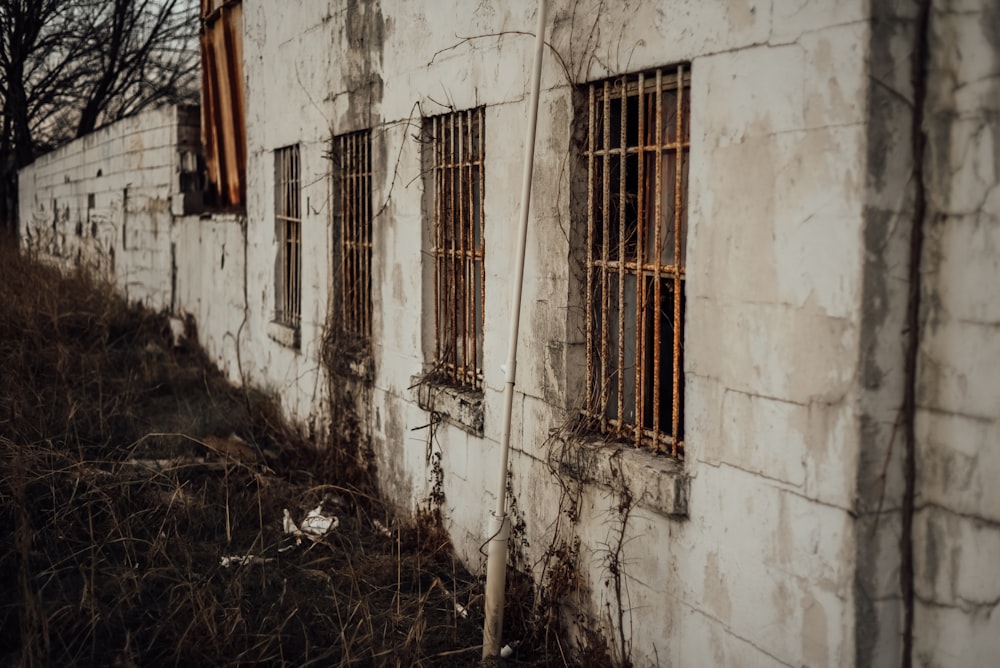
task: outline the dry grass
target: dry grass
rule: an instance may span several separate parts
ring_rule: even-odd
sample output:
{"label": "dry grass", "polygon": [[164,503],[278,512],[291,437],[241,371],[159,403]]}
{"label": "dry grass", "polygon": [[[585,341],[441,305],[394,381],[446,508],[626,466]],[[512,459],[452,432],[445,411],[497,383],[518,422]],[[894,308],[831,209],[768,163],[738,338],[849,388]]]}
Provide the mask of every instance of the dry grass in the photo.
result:
{"label": "dry grass", "polygon": [[[25,666],[294,665],[433,666],[476,665],[481,649],[481,611],[475,603],[480,586],[454,559],[445,534],[430,520],[399,526],[377,498],[362,466],[344,466],[351,443],[320,451],[283,423],[278,408],[265,396],[245,393],[227,384],[196,346],[173,347],[166,318],[122,302],[106,287],[81,274],[67,276],[27,260],[5,246],[0,253],[0,664]],[[282,533],[282,510],[287,507],[296,520],[321,503],[340,518],[340,527],[320,541],[299,545]],[[250,448],[238,460],[223,453],[229,434],[238,434]],[[223,567],[222,556],[249,554],[262,558],[259,562]],[[530,659],[523,650],[520,665],[547,665],[543,651]],[[467,619],[456,612],[456,601],[474,611]]]}

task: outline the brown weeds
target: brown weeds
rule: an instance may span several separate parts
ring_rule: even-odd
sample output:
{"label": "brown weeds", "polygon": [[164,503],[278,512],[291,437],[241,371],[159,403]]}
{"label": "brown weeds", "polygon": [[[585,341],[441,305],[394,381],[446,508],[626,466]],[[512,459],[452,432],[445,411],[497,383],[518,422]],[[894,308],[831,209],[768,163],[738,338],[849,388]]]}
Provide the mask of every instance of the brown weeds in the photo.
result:
{"label": "brown weeds", "polygon": [[[0,664],[25,666],[294,665],[429,666],[476,665],[480,651],[481,617],[473,604],[479,584],[454,560],[446,534],[427,520],[410,526],[395,521],[359,468],[346,477],[333,454],[351,444],[335,443],[321,451],[282,421],[279,407],[266,396],[231,387],[192,342],[174,347],[166,317],[125,303],[84,273],[64,275],[0,247]],[[281,531],[285,507],[297,522],[318,504],[341,520],[338,528],[317,542],[298,542]],[[249,555],[254,560],[222,566],[222,557]]]}

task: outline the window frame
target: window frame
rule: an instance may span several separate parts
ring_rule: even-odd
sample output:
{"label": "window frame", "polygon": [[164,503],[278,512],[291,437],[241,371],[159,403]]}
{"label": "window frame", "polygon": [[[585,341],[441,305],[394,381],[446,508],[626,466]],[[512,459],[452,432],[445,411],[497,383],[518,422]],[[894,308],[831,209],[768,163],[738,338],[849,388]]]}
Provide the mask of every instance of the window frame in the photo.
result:
{"label": "window frame", "polygon": [[589,389],[582,416],[591,429],[612,438],[678,458],[683,456],[683,390],[684,286],[686,274],[687,176],[690,148],[690,67],[685,64],[634,74],[623,75],[584,85],[586,136],[583,151],[586,179],[585,244],[586,382]]}
{"label": "window frame", "polygon": [[296,144],[274,150],[275,162],[275,199],[274,216],[277,244],[274,322],[297,333],[291,347],[298,347],[298,335],[301,325],[302,248],[301,183],[301,156],[300,145]]}
{"label": "window frame", "polygon": [[430,381],[477,392],[482,391],[485,318],[485,107],[481,107],[425,118],[424,135],[432,177],[433,199],[430,214],[430,253],[433,264],[433,331],[432,368],[427,375]]}
{"label": "window frame", "polygon": [[334,137],[333,166],[336,229],[339,236],[337,246],[339,253],[339,297],[340,329],[366,350],[370,348],[372,332],[372,275],[371,270],[372,248],[372,175],[371,130],[366,129]]}

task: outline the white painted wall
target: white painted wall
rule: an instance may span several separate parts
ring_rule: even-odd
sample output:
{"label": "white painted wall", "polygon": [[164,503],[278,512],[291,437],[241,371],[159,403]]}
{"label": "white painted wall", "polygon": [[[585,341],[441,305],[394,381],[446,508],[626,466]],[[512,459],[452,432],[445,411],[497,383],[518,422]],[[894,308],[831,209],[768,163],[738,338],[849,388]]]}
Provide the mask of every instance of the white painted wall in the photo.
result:
{"label": "white painted wall", "polygon": [[[560,488],[548,469],[549,431],[565,423],[582,401],[583,346],[579,286],[570,257],[580,248],[580,216],[569,209],[570,139],[574,120],[571,84],[687,61],[692,62],[692,130],[686,379],[688,519],[672,519],[653,506],[636,506],[625,530],[626,636],[636,665],[842,665],[853,661],[855,536],[852,516],[857,466],[857,373],[866,139],[866,7],[862,2],[812,3],[796,11],[782,3],[639,5],[554,2],[548,41],[567,66],[546,52],[514,421],[513,495],[526,523],[526,563],[537,564],[554,537]],[[303,195],[313,201],[327,185],[322,155],[329,135],[372,126],[376,145],[374,266],[375,378],[371,401],[372,437],[384,489],[405,508],[423,504],[435,480],[424,459],[428,449],[440,453],[446,518],[459,551],[475,569],[496,484],[506,332],[532,38],[504,31],[532,31],[534,7],[482,3],[463,12],[439,3],[358,3],[289,11],[264,3],[246,6],[251,267],[254,357],[269,360],[267,375],[302,419],[321,409],[311,403],[330,252],[321,244],[327,209],[313,206],[304,225],[317,250],[306,258],[304,303],[318,307],[303,327],[303,351],[295,353],[260,335],[273,303],[273,150],[300,141],[305,169],[318,181]],[[425,368],[430,319],[425,267],[427,224],[419,144],[413,140],[422,117],[486,104],[486,324],[483,438],[446,421],[427,444],[429,413],[418,406],[413,381]],[[580,536],[583,600],[612,642],[616,605],[605,585],[619,495],[601,484],[585,483],[579,501],[579,520],[569,533]],[[669,474],[647,468],[630,486]]]}
{"label": "white painted wall", "polygon": [[215,214],[211,216],[186,216],[174,218],[171,235],[177,269],[174,285],[174,313],[179,316],[190,314],[194,319],[199,340],[209,356],[233,383],[242,382],[241,365],[246,357],[241,344],[247,320],[245,284],[246,220],[241,214]]}
{"label": "white painted wall", "polygon": [[918,362],[918,471],[916,535],[916,586],[915,647],[917,663],[929,666],[994,665],[1000,656],[1000,487],[1000,336],[1000,145],[1000,10],[995,3],[947,2],[937,3],[930,38],[931,53],[926,120],[927,133],[928,221],[922,265],[922,336]]}

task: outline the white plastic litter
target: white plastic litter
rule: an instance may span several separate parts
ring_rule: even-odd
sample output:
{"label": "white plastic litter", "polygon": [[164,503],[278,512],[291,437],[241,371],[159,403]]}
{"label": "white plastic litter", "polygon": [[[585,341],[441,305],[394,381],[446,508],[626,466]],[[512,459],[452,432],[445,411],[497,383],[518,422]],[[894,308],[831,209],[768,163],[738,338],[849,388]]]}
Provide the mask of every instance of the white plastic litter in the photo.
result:
{"label": "white plastic litter", "polygon": [[373,526],[379,533],[388,538],[392,538],[392,531],[381,522],[377,518],[372,521]]}
{"label": "white plastic litter", "polygon": [[323,515],[322,506],[317,506],[316,508],[308,512],[300,525],[296,525],[288,510],[284,508],[283,529],[286,534],[294,535],[298,538],[305,537],[311,540],[316,541],[325,534],[339,526],[339,519],[334,516]]}
{"label": "white plastic litter", "polygon": [[173,318],[169,318],[169,325],[171,333],[173,346],[176,348],[181,346],[186,338],[187,332],[187,328],[185,322],[181,319],[171,317]]}
{"label": "white plastic litter", "polygon": [[271,558],[266,558],[251,554],[244,555],[230,555],[222,556],[220,560],[220,565],[226,568],[233,566],[249,565],[255,563],[264,563],[274,560]]}
{"label": "white plastic litter", "polygon": [[312,535],[321,536],[333,529],[339,526],[339,519],[333,516],[324,516],[320,505],[307,514],[300,527],[303,532]]}
{"label": "white plastic litter", "polygon": [[440,578],[436,577],[432,585],[439,587],[444,594],[446,596],[453,599],[455,612],[460,616],[467,619],[469,615],[469,611],[467,607],[458,602],[457,598],[448,589]]}
{"label": "white plastic litter", "polygon": [[506,645],[502,648],[500,654],[501,658],[508,658],[512,657],[520,643],[520,641],[512,641]]}
{"label": "white plastic litter", "polygon": [[293,521],[287,508],[283,509],[283,532],[286,534],[295,534],[299,533],[298,527]]}

